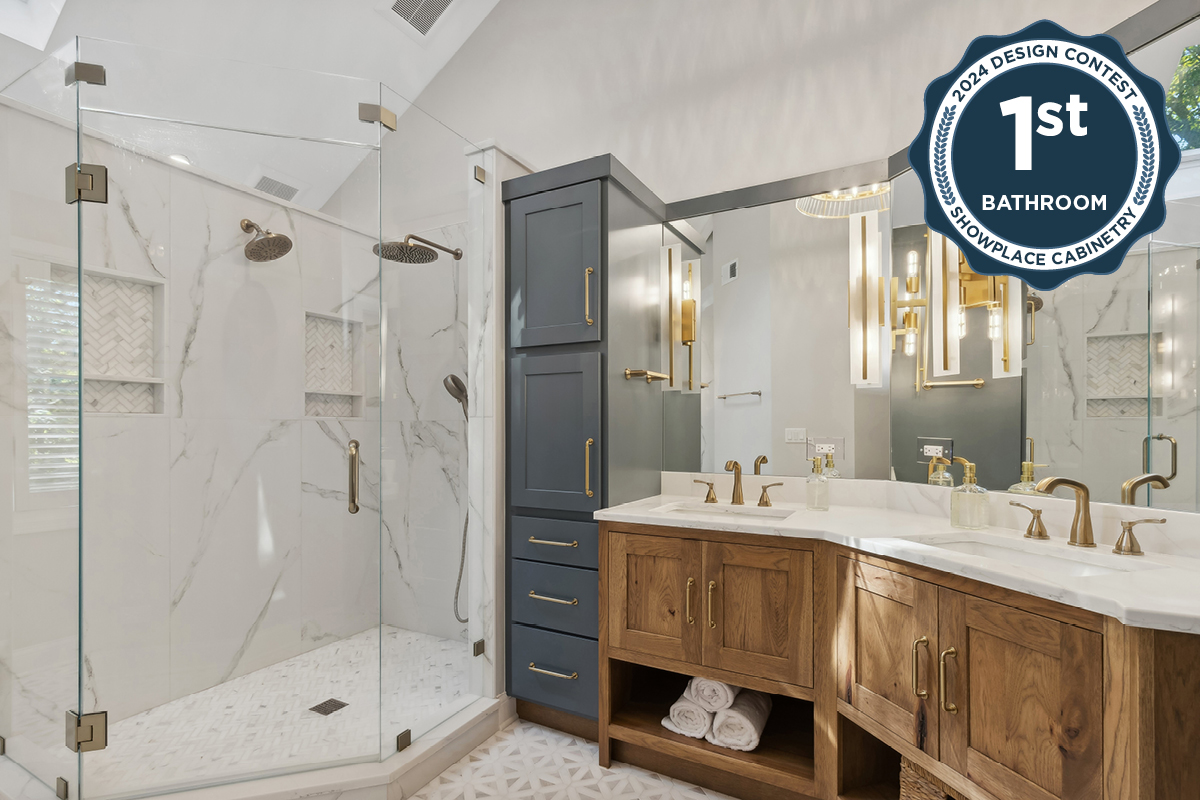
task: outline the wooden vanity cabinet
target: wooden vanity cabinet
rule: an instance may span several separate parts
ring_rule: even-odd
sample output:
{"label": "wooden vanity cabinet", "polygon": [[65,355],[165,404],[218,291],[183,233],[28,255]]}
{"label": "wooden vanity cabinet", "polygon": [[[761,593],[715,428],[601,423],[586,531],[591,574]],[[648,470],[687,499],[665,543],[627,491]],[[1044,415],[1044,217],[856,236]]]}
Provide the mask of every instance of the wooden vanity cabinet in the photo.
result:
{"label": "wooden vanity cabinet", "polygon": [[609,531],[608,626],[611,646],[624,650],[805,687],[812,687],[813,670],[812,553],[808,551]]}
{"label": "wooden vanity cabinet", "polygon": [[1030,800],[1086,800],[1102,797],[1103,747],[1103,638],[1099,633],[942,587],[939,591],[940,655],[945,658],[946,688],[941,711],[941,761],[997,797],[1018,797]]}
{"label": "wooden vanity cabinet", "polygon": [[837,645],[838,657],[838,697],[922,751],[937,758],[939,749],[936,672],[938,639],[937,586],[905,575],[839,556]]}

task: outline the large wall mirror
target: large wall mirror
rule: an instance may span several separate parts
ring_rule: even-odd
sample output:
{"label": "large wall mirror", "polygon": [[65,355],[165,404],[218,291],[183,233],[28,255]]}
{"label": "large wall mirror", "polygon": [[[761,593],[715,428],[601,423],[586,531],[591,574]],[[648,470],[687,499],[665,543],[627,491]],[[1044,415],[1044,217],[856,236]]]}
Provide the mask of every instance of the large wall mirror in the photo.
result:
{"label": "large wall mirror", "polygon": [[[1169,117],[1184,160],[1169,186],[1167,223],[1134,246],[1116,274],[1075,278],[1054,291],[1034,292],[1017,280],[978,276],[949,241],[924,226],[922,188],[910,171],[888,181],[688,218],[663,228],[664,366],[664,470],[717,473],[735,459],[749,472],[757,459],[765,475],[805,475],[818,451],[830,450],[842,476],[927,482],[930,446],[976,464],[979,483],[994,491],[1020,487],[1032,462],[1036,479],[1056,475],[1083,481],[1096,501],[1120,502],[1122,482],[1147,470],[1170,477],[1170,487],[1138,494],[1137,505],[1200,511],[1200,372],[1200,23],[1194,21],[1133,54],[1134,64],[1167,86]],[[956,486],[962,481],[962,465],[946,468]]]}

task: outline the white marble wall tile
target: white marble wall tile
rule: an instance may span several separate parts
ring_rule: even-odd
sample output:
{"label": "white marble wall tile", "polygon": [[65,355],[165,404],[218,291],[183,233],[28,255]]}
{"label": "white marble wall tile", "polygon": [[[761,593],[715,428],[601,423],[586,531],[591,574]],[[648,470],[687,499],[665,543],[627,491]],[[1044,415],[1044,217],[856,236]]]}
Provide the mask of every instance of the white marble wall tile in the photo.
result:
{"label": "white marble wall tile", "polygon": [[177,698],[297,654],[303,623],[301,548],[301,422],[293,420],[202,420],[173,420],[171,434],[171,695]]}
{"label": "white marble wall tile", "polygon": [[[301,523],[303,559],[303,637],[305,647],[351,636],[379,623],[379,549],[378,439],[377,424],[361,420],[306,420],[301,423],[303,446]],[[351,438],[360,442],[360,513],[352,515],[348,511],[348,445]]]}
{"label": "white marble wall tile", "polygon": [[171,210],[170,205],[171,169],[162,163],[86,136],[82,142],[83,163],[104,164],[108,169],[108,204],[82,204],[83,242],[83,259],[86,267],[107,269],[161,279],[169,279]]}
{"label": "white marble wall tile", "polygon": [[78,237],[75,206],[63,203],[64,167],[77,160],[76,138],[73,130],[50,123],[7,107],[0,107],[0,113],[7,121],[3,145],[5,178],[3,191],[9,196],[9,213],[4,217],[9,223],[14,249],[26,251],[33,249],[60,264],[74,265],[77,259],[76,245]]}
{"label": "white marble wall tile", "polygon": [[301,284],[296,250],[273,262],[256,263],[247,260],[242,249],[250,237],[239,228],[241,218],[249,218],[263,227],[296,238],[293,214],[282,207],[179,172],[171,180],[171,259],[172,281],[167,380],[167,413],[187,418],[293,419],[303,417],[303,377],[304,315],[301,306]]}
{"label": "white marble wall tile", "polygon": [[164,467],[170,455],[170,421],[162,416],[86,416],[84,422],[83,539],[84,599],[84,711],[105,710],[114,722],[170,700],[170,475]]}
{"label": "white marble wall tile", "polygon": [[379,294],[379,258],[371,251],[377,239],[344,228],[333,223],[305,215],[296,215],[296,252],[303,283],[303,301],[305,310],[363,321],[378,318]]}

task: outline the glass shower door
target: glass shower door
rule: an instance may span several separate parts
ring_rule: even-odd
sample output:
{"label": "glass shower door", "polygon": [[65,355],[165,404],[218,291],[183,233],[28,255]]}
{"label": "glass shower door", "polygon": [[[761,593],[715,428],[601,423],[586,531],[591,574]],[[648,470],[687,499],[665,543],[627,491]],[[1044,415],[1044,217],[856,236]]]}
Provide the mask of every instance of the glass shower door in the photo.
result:
{"label": "glass shower door", "polygon": [[80,161],[107,168],[108,203],[80,203],[83,417],[81,711],[107,713],[107,748],[82,755],[82,796],[90,799],[141,796],[379,758],[380,309],[378,244],[379,125],[359,121],[359,103],[379,103],[378,83],[188,57],[146,48],[81,39],[79,60],[105,67],[105,83],[79,83]]}

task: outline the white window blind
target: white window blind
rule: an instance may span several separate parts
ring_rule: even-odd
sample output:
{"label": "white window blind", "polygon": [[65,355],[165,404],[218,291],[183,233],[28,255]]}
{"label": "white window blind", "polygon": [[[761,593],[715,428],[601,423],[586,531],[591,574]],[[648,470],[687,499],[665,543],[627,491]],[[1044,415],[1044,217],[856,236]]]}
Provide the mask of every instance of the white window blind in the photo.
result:
{"label": "white window blind", "polygon": [[79,295],[73,273],[56,271],[51,279],[31,279],[25,289],[28,429],[28,488],[31,493],[69,491],[78,488],[80,459],[79,452]]}

